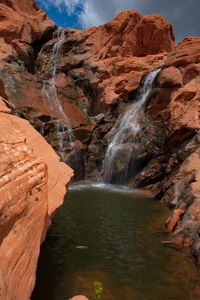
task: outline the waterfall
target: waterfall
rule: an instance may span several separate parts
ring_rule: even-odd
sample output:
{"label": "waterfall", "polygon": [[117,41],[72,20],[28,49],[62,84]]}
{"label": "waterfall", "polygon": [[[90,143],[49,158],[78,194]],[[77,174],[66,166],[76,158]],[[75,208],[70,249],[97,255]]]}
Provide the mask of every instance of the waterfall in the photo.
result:
{"label": "waterfall", "polygon": [[113,183],[124,184],[128,182],[130,175],[136,173],[137,165],[137,155],[140,145],[140,134],[141,130],[140,121],[144,111],[144,107],[152,88],[155,79],[157,75],[160,71],[160,68],[149,73],[146,78],[136,97],[136,101],[124,115],[122,119],[118,121],[112,132],[114,135],[112,140],[108,146],[103,165],[104,182]]}
{"label": "waterfall", "polygon": [[[51,57],[49,61],[50,68],[50,79],[43,81],[43,88],[42,90],[44,95],[43,100],[45,106],[50,116],[54,115],[56,117],[52,118],[52,123],[56,123],[55,124],[56,133],[59,144],[58,153],[64,162],[70,163],[66,159],[64,143],[64,138],[65,132],[67,132],[70,146],[70,150],[72,154],[75,165],[78,159],[77,155],[77,151],[75,143],[74,144],[75,139],[69,120],[58,98],[56,83],[56,79],[57,67],[62,55],[62,46],[65,36],[65,30],[60,28],[55,32],[54,36],[57,40],[53,47]],[[41,49],[40,55],[41,57],[42,51]]]}

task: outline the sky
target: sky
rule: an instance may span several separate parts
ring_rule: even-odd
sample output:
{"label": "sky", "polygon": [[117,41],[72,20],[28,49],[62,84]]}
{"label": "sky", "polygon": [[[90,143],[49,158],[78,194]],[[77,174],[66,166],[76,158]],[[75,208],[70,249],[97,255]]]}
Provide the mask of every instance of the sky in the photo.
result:
{"label": "sky", "polygon": [[54,20],[57,25],[61,27],[69,27],[85,29],[91,26],[98,26],[112,20],[115,15],[120,12],[127,9],[136,9],[143,15],[154,13],[160,14],[169,20],[173,26],[177,43],[187,36],[200,36],[200,0],[35,0],[40,8],[46,11],[50,18]]}

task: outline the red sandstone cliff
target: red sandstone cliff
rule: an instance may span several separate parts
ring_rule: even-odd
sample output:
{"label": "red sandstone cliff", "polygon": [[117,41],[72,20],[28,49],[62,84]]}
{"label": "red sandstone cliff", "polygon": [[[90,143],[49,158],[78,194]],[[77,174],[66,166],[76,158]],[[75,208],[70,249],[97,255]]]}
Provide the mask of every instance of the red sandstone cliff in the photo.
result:
{"label": "red sandstone cliff", "polygon": [[[168,21],[157,15],[141,16],[137,11],[131,10],[119,14],[110,22],[99,27],[93,27],[85,31],[80,30],[66,29],[62,48],[63,54],[57,66],[56,85],[59,99],[70,121],[76,137],[76,143],[86,162],[77,168],[85,169],[87,178],[98,178],[106,148],[112,137],[111,130],[118,119],[134,100],[137,90],[146,74],[157,68],[162,68],[149,99],[145,112],[146,119],[142,121],[142,137],[146,141],[139,155],[146,160],[136,176],[131,179],[131,186],[149,189],[164,202],[169,204],[174,210],[167,223],[168,230],[174,231],[178,240],[191,247],[196,255],[200,258],[199,230],[200,198],[199,157],[199,124],[200,38],[187,38],[175,48],[172,28]],[[0,23],[2,48],[0,50],[0,94],[10,106],[13,113],[27,119],[39,132],[43,127],[46,140],[57,150],[58,142],[55,134],[56,114],[52,112],[55,118],[53,123],[44,104],[43,82],[50,78],[50,59],[56,39],[51,37],[56,25],[31,1],[7,0],[0,3]],[[2,114],[17,142],[23,146],[19,151],[20,163],[13,154],[16,144],[10,143],[10,136],[4,137],[5,146],[3,151],[12,151],[8,158],[4,153],[6,163],[4,173],[14,164],[26,166],[24,161],[29,161],[23,182],[27,182],[22,195],[13,190],[19,197],[19,208],[9,216],[9,207],[13,207],[13,196],[8,193],[3,194],[2,207],[8,210],[7,217],[3,217],[2,237],[8,233],[8,239],[4,238],[5,248],[0,247],[0,255],[4,257],[10,241],[21,230],[26,228],[22,222],[29,223],[37,233],[32,243],[37,246],[33,249],[31,244],[24,266],[28,266],[29,283],[24,270],[23,280],[15,281],[15,273],[23,262],[23,248],[16,250],[17,269],[10,267],[8,274],[6,259],[2,264],[4,272],[0,276],[3,292],[10,291],[7,299],[12,299],[15,292],[15,300],[18,292],[24,291],[25,299],[30,295],[34,280],[34,275],[40,242],[44,236],[44,231],[47,214],[47,205],[52,213],[55,202],[51,201],[51,195],[47,197],[47,180],[52,180],[51,187],[61,172],[67,172],[66,183],[72,175],[71,171],[58,162],[58,157],[50,158],[48,165],[54,160],[59,174],[46,172],[45,156],[42,161],[37,161],[38,157],[42,157],[43,148],[36,149],[34,145],[45,142],[37,135],[37,140],[30,144],[30,137],[36,134],[28,123],[14,116]],[[25,229],[25,234],[18,235],[19,239],[32,240]],[[69,144],[66,138],[65,146],[66,156],[70,156]],[[55,208],[61,204],[64,191],[55,199],[59,200]],[[26,219],[24,214],[27,210],[25,203],[29,203],[27,216],[31,216]],[[14,132],[15,125],[24,134]],[[30,256],[34,256],[31,265],[28,264]],[[44,200],[39,202],[38,192]],[[15,230],[14,220],[19,220]],[[48,147],[48,153],[55,155]],[[24,141],[24,135],[27,139],[27,146]],[[35,213],[38,209],[41,217]],[[34,182],[28,180],[30,175]],[[13,176],[13,182],[18,179]],[[40,191],[40,186],[45,187]],[[16,257],[8,252],[12,257]],[[34,151],[30,152],[31,147]]]}
{"label": "red sandstone cliff", "polygon": [[54,151],[40,135],[27,121],[8,114],[8,110],[1,100],[0,113],[0,174],[0,271],[0,299],[29,299],[34,285],[37,262],[41,243],[44,239],[53,214],[62,203],[66,190],[66,185],[69,184],[73,174],[72,170],[66,165],[60,162],[58,157]]}
{"label": "red sandstone cliff", "polygon": [[[144,142],[140,150],[139,156],[145,161],[138,173],[131,181],[132,187],[141,187],[151,190],[154,195],[170,205],[174,210],[166,225],[169,231],[174,231],[177,241],[189,245],[195,254],[200,257],[199,232],[199,188],[200,184],[198,172],[199,160],[199,90],[200,38],[187,38],[175,47],[173,41],[173,32],[170,24],[160,16],[154,15],[143,17],[136,11],[127,11],[115,17],[113,21],[97,28],[92,28],[86,31],[72,30],[66,30],[63,46],[64,57],[60,62],[56,81],[59,95],[68,116],[71,120],[74,131],[85,156],[85,165],[86,175],[91,178],[98,178],[107,145],[112,139],[110,132],[117,120],[134,100],[137,90],[145,75],[152,70],[158,68],[162,69],[155,83],[155,87],[150,95],[145,112],[146,120],[142,120],[142,129],[141,138]],[[41,81],[48,76],[48,59],[54,40],[51,40],[45,44],[41,58],[38,75]],[[39,127],[39,120],[34,120],[35,124]]]}
{"label": "red sandstone cliff", "polygon": [[0,34],[1,44],[1,58],[6,58],[10,55],[16,55],[22,56],[28,60],[30,56],[32,51],[31,47],[42,39],[46,37],[52,31],[55,26],[54,22],[49,19],[46,14],[37,7],[34,0],[2,0],[0,3],[0,28],[1,36]]}
{"label": "red sandstone cliff", "polygon": [[[97,28],[93,27],[85,31],[80,30],[66,29],[62,49],[63,54],[58,63],[56,79],[56,86],[60,101],[70,122],[77,140],[77,146],[83,156],[88,147],[87,153],[91,160],[91,168],[95,170],[96,164],[93,160],[99,160],[99,167],[102,161],[102,156],[97,154],[93,145],[89,146],[88,143],[93,132],[99,130],[95,123],[101,121],[102,113],[111,116],[113,123],[112,111],[117,116],[125,107],[138,87],[143,75],[160,66],[163,62],[164,57],[174,48],[174,39],[172,27],[164,18],[158,15],[141,16],[136,10],[122,12],[110,22]],[[37,73],[27,65],[24,57],[20,58],[21,67],[24,71],[19,74],[19,68],[10,57],[9,66],[6,60],[2,69],[2,89],[5,96],[17,107],[20,114],[28,119],[38,129],[44,126],[47,133],[46,138],[56,150],[58,142],[56,138],[54,124],[44,116],[49,114],[44,103],[43,83],[50,79],[52,47],[58,39],[54,38],[43,44],[42,49],[38,58]],[[71,159],[67,141],[65,145],[65,154]],[[103,135],[109,130],[110,126],[105,126],[105,131],[101,134]],[[33,47],[33,51],[38,54],[38,48]],[[57,117],[56,112],[52,110],[51,115]],[[11,81],[15,85],[15,90],[10,85]],[[67,140],[67,132],[65,138]]]}
{"label": "red sandstone cliff", "polygon": [[[26,121],[10,114],[10,109],[6,106],[1,97],[0,102],[0,223],[0,299],[9,300],[15,299],[21,300],[29,299],[31,295],[35,282],[36,268],[40,249],[40,245],[44,239],[52,217],[58,207],[62,204],[66,190],[66,186],[70,181],[73,175],[73,171],[66,165],[60,162],[58,156],[54,151],[36,130]],[[44,12],[40,11],[33,1],[19,1],[5,0],[0,2],[0,21],[1,43],[0,58],[1,72],[6,59],[16,59],[16,63],[21,56],[26,63],[32,55],[31,48],[31,44],[35,43],[44,37],[54,27],[54,23],[48,19]],[[9,100],[4,91],[3,86],[4,84],[2,80],[0,86],[1,95]],[[11,82],[11,88],[14,88]]]}

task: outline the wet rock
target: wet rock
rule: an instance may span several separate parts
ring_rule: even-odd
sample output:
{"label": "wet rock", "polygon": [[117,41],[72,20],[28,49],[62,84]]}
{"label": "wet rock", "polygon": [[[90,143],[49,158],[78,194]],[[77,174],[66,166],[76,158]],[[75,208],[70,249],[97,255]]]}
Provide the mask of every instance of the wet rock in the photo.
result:
{"label": "wet rock", "polygon": [[171,232],[172,231],[174,230],[176,226],[180,223],[181,219],[181,215],[182,217],[186,211],[187,210],[181,209],[183,208],[178,208],[173,211],[173,213],[170,217],[166,222],[165,225],[166,223],[167,230]]}
{"label": "wet rock", "polygon": [[77,246],[74,248],[79,249],[88,249],[88,247],[86,246]]}
{"label": "wet rock", "polygon": [[92,132],[92,130],[93,128],[89,126],[84,126],[74,129],[74,133],[77,139],[83,143],[83,144],[87,144],[89,142]]}
{"label": "wet rock", "polygon": [[[74,143],[77,147],[80,160],[76,160],[71,150],[67,130],[63,130],[64,145],[63,152],[67,159],[76,170],[80,170],[79,179],[86,174],[87,178],[96,179],[100,177],[106,149],[113,136],[112,130],[116,123],[123,115],[128,106],[134,103],[139,86],[144,82],[145,75],[157,68],[162,68],[160,75],[147,100],[147,105],[140,119],[141,135],[137,137],[141,145],[135,152],[134,143],[128,131],[122,151],[115,164],[115,175],[123,173],[127,166],[126,151],[131,147],[136,156],[134,169],[129,164],[130,184],[134,187],[141,187],[152,191],[154,195],[175,209],[169,221],[169,230],[173,230],[183,244],[191,245],[197,243],[198,211],[198,193],[194,191],[194,186],[199,186],[199,177],[195,163],[198,164],[199,133],[200,87],[200,38],[188,37],[175,47],[172,27],[163,17],[156,15],[143,16],[135,10],[129,10],[119,14],[110,22],[98,27],[93,27],[85,30],[66,29],[63,41],[62,54],[58,62],[55,84],[59,99],[75,134]],[[61,122],[56,111],[50,113],[44,102],[43,84],[51,78],[51,62],[52,48],[58,40],[51,34],[55,29],[54,23],[38,8],[33,0],[29,1],[10,0],[0,4],[2,18],[0,22],[2,46],[0,53],[0,94],[9,104],[9,110],[2,104],[0,109],[6,113],[10,111],[28,120],[59,153],[59,140],[56,134],[56,129]],[[52,201],[49,208],[52,213],[54,205]],[[36,195],[34,202],[41,203]]]}
{"label": "wet rock", "polygon": [[[100,170],[100,161],[103,157],[106,143],[97,147],[94,127],[100,124],[110,123],[120,115],[122,106],[127,102],[133,100],[133,96],[140,83],[142,76],[157,67],[162,63],[167,51],[171,51],[174,46],[174,39],[171,26],[163,17],[156,15],[142,17],[138,11],[130,10],[119,14],[110,22],[99,27],[95,27],[85,30],[66,29],[62,47],[62,58],[58,59],[55,81],[58,97],[74,131],[76,139],[75,144],[80,146],[78,152],[86,152],[86,161],[88,161],[87,149],[92,154],[99,153],[98,158],[91,163],[93,169]],[[1,95],[9,98],[14,109],[21,116],[31,121],[32,125],[42,134],[57,152],[59,147],[55,132],[55,127],[48,121],[41,122],[40,116],[32,116],[29,109],[39,111],[44,116],[49,116],[49,111],[45,106],[45,95],[43,91],[43,82],[50,80],[52,64],[50,60],[53,46],[57,41],[56,37],[50,35],[55,28],[54,23],[43,13],[39,10],[32,0],[25,10],[19,2],[12,2],[6,12],[7,5],[3,5],[3,14],[8,15],[11,10],[16,9],[16,27],[12,28],[18,34],[18,18],[20,23],[24,22],[27,30],[19,33],[19,38],[27,42],[21,44],[21,48],[17,48],[15,56],[9,54],[5,58],[6,63],[3,64],[0,74],[2,81]],[[64,152],[71,162],[75,160],[69,150],[69,142],[66,133]],[[6,24],[7,30],[11,27],[12,21],[10,16]],[[59,118],[55,109],[51,114],[54,119]],[[30,17],[27,21],[26,13],[30,10]],[[32,20],[39,20],[37,26]],[[24,106],[29,110],[24,114]],[[28,30],[29,25],[33,30]],[[5,47],[10,47],[8,42]],[[1,21],[2,26],[6,25]]]}
{"label": "wet rock", "polygon": [[70,298],[70,300],[90,300],[84,296],[80,295],[77,296],[72,297],[74,298]]}

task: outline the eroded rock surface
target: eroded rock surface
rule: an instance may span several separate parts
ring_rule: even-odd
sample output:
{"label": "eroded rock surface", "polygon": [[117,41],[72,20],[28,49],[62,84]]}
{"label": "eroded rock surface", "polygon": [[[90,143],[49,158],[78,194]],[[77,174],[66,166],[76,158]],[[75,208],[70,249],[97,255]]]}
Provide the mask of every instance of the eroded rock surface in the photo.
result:
{"label": "eroded rock surface", "polygon": [[29,299],[35,282],[36,267],[40,249],[40,245],[44,239],[52,217],[58,207],[62,204],[64,196],[66,192],[66,186],[70,181],[73,175],[72,171],[68,166],[63,163],[59,162],[59,158],[53,150],[32,126],[28,122],[17,117],[9,114],[9,110],[1,100],[0,105],[0,196],[0,299],[8,300],[15,299]]}
{"label": "eroded rock surface", "polygon": [[182,243],[192,249],[199,260],[200,253],[199,242],[199,220],[200,208],[199,204],[200,196],[200,187],[199,174],[200,158],[199,154],[200,148],[200,90],[199,88],[200,76],[199,68],[200,58],[198,54],[200,49],[200,38],[187,38],[177,46],[173,52],[169,53],[164,62],[164,67],[157,79],[156,89],[154,91],[146,109],[146,114],[152,117],[155,123],[164,125],[166,133],[164,147],[160,153],[149,161],[146,167],[137,174],[132,183],[132,187],[140,187],[150,189],[155,196],[162,199],[162,202],[166,203],[173,209],[173,213],[166,222],[167,229],[174,232],[174,238],[175,242]]}
{"label": "eroded rock surface", "polygon": [[[116,16],[112,21],[102,26],[91,28],[87,31],[73,30],[66,30],[63,45],[63,56],[59,63],[56,83],[59,96],[72,125],[75,134],[85,158],[85,171],[87,178],[99,178],[101,171],[106,149],[114,134],[111,130],[118,120],[134,101],[139,87],[144,81],[144,76],[156,68],[161,68],[161,71],[155,82],[152,92],[146,104],[145,114],[140,121],[142,146],[139,152],[143,162],[139,168],[137,165],[137,175],[133,169],[131,186],[150,189],[154,195],[165,201],[169,192],[171,201],[167,201],[174,209],[174,213],[167,223],[168,230],[175,232],[176,236],[182,235],[182,242],[187,235],[185,230],[178,229],[185,227],[186,222],[184,216],[193,202],[198,203],[198,192],[194,196],[188,180],[183,184],[185,174],[183,170],[188,160],[197,160],[199,145],[199,107],[200,55],[200,38],[187,38],[175,48],[172,27],[164,18],[156,15],[142,16],[136,11],[126,11]],[[38,83],[48,79],[49,61],[50,52],[56,40],[50,40],[44,45],[38,68]],[[191,226],[189,230],[192,242],[189,244],[195,246],[198,235],[194,222],[190,220]],[[177,184],[185,186],[189,191],[186,197],[176,195]],[[200,184],[197,176],[195,180],[196,184]],[[194,204],[197,212],[199,211],[198,205]],[[118,170],[124,169],[122,164]],[[175,204],[174,196],[178,202]],[[176,177],[176,184],[173,183]]]}
{"label": "eroded rock surface", "polygon": [[54,21],[51,21],[45,13],[37,7],[34,0],[8,0],[6,1],[1,1],[0,6],[0,16],[1,46],[0,57],[8,60],[12,60],[14,57],[17,58],[16,54],[23,58],[28,64],[28,59],[30,59],[31,55],[34,55],[33,46],[38,43],[50,33],[55,27]]}
{"label": "eroded rock surface", "polygon": [[[85,31],[69,29],[65,29],[65,37],[62,43],[62,55],[58,61],[55,81],[59,99],[70,122],[75,134],[77,148],[85,161],[81,168],[85,170],[86,176],[97,177],[103,160],[107,142],[102,141],[102,137],[110,130],[118,117],[134,97],[143,75],[160,66],[169,51],[174,48],[174,38],[171,25],[162,16],[152,15],[145,17],[141,16],[137,11],[131,10],[118,14],[111,22],[99,27],[93,27]],[[34,76],[35,80],[18,81],[17,88],[18,94],[23,95],[18,101],[18,96],[9,92],[9,97],[20,110],[20,114],[29,119],[35,128],[40,131],[42,127],[45,138],[51,143],[56,151],[58,147],[58,140],[55,133],[56,121],[52,122],[52,120],[44,117],[49,114],[45,105],[44,82],[48,82],[51,77],[51,65],[52,48],[58,40],[55,35],[54,38],[45,43],[38,58],[37,72]],[[65,154],[70,162],[71,156],[66,133],[63,133]],[[56,110],[52,110],[51,115],[59,120]],[[27,97],[26,91],[30,91]]]}
{"label": "eroded rock surface", "polygon": [[[159,15],[142,16],[135,9],[119,13],[110,23],[85,30],[65,29],[61,53],[56,66],[55,86],[59,100],[74,132],[76,146],[82,158],[80,165],[81,176],[95,180],[99,178],[106,149],[113,137],[112,129],[128,108],[134,103],[139,87],[143,84],[145,75],[158,68],[162,69],[156,80],[140,121],[142,146],[139,153],[143,163],[137,169],[137,173],[133,170],[130,183],[132,187],[140,187],[150,190],[154,195],[175,209],[166,224],[169,231],[173,231],[178,241],[191,246],[195,254],[199,257],[199,223],[198,216],[200,212],[199,201],[199,149],[200,45],[200,38],[188,37],[175,47],[173,31],[169,22]],[[41,222],[45,223],[61,203],[64,192],[65,174],[66,170],[55,155],[39,134],[36,134],[27,122],[8,114],[10,112],[28,120],[58,152],[59,140],[56,131],[62,121],[56,111],[50,111],[46,104],[46,96],[44,92],[44,84],[49,83],[52,75],[52,48],[58,40],[55,34],[55,24],[31,1],[10,0],[0,4],[1,49],[0,54],[0,95],[10,107],[0,103],[2,124],[9,124],[13,135],[16,129],[21,133],[16,135],[16,139],[22,147],[17,151],[24,167],[27,161],[34,166],[29,170],[29,163],[25,175],[26,190],[18,194],[18,210],[0,217],[3,221],[9,234],[15,224],[15,220],[27,210],[25,203],[30,203],[30,220],[39,206],[41,220],[31,225],[41,229]],[[30,293],[35,278],[32,271],[30,282],[18,281],[11,291],[18,293],[18,283],[25,287],[25,297]],[[15,166],[14,150],[18,142],[10,143],[11,133],[4,142],[2,150],[9,149],[11,162]],[[63,129],[64,153],[69,161],[72,156],[67,129]],[[13,195],[7,194],[2,207],[3,211],[13,206]],[[43,228],[33,239],[36,244],[43,239],[45,230]],[[1,282],[3,291],[8,291],[7,279]],[[38,192],[45,201],[36,201]],[[45,187],[40,191],[35,191],[33,187]],[[28,181],[29,171],[34,184]],[[38,253],[34,252],[34,262],[36,262]],[[16,275],[10,271],[9,279]],[[50,167],[47,176],[46,163]],[[37,182],[37,167],[40,175]],[[68,179],[72,174],[68,168]],[[55,159],[56,169],[51,162]],[[6,168],[12,168],[6,162]],[[12,178],[17,181],[17,174]],[[42,161],[37,159],[42,156]],[[12,193],[17,193],[13,188]],[[20,232],[17,226],[16,232]],[[7,246],[5,238],[5,250]]]}

